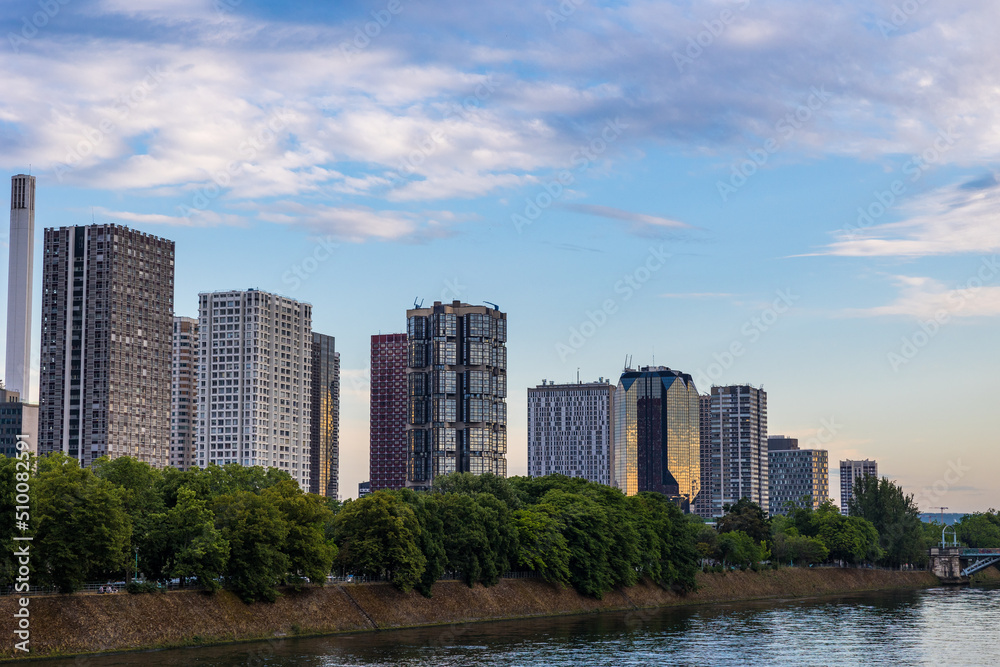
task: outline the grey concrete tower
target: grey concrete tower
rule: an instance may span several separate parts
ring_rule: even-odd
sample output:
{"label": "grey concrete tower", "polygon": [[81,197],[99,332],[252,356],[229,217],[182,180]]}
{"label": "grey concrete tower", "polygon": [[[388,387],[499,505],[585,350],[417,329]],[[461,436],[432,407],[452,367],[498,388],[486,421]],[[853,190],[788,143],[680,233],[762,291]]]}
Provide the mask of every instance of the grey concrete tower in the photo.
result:
{"label": "grey concrete tower", "polygon": [[31,329],[35,198],[35,176],[20,174],[12,177],[9,253],[5,383],[8,390],[19,392],[22,401],[29,401]]}

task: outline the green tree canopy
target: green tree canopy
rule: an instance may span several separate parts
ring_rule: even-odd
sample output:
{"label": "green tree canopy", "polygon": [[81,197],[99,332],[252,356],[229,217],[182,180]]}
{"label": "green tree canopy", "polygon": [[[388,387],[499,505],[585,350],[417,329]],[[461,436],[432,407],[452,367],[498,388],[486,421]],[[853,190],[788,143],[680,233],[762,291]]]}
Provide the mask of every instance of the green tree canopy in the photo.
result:
{"label": "green tree canopy", "polygon": [[978,512],[964,516],[954,525],[959,540],[968,547],[977,548],[1000,548],[1000,514],[992,509],[987,512]]}
{"label": "green tree canopy", "polygon": [[717,520],[717,529],[720,534],[735,531],[743,532],[751,538],[755,543],[768,542],[771,537],[770,521],[763,509],[755,503],[745,497],[739,499],[737,503],[723,506],[725,514]]}
{"label": "green tree canopy", "polygon": [[420,524],[412,507],[391,493],[378,491],[368,496],[345,503],[334,521],[336,542],[339,550],[336,561],[343,571],[369,576],[385,576],[402,591],[409,591],[420,581],[427,561],[418,544]]}
{"label": "green tree canopy", "polygon": [[125,572],[132,527],[124,506],[121,491],[111,482],[97,478],[90,469],[81,469],[77,461],[62,454],[54,454],[40,459],[33,491],[36,507],[33,518],[36,528],[34,543],[40,583],[55,586],[62,592],[70,594],[89,581],[112,577],[117,578]]}
{"label": "green tree canopy", "polygon": [[881,560],[883,564],[897,567],[904,564],[921,563],[928,559],[924,549],[923,532],[919,512],[912,495],[906,494],[901,487],[885,477],[880,479],[870,474],[856,481],[849,509],[850,516],[863,518],[874,525],[878,533],[883,554]]}

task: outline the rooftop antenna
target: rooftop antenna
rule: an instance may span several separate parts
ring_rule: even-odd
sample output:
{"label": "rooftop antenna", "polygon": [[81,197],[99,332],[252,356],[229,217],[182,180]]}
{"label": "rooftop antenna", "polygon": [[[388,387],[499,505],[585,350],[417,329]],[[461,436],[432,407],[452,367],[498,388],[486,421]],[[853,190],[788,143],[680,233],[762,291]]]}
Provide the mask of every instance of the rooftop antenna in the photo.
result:
{"label": "rooftop antenna", "polygon": [[[417,296],[414,300],[414,309],[418,309],[422,308],[423,304],[423,299],[419,299]],[[419,300],[419,305],[418,302],[418,298]]]}
{"label": "rooftop antenna", "polygon": [[578,366],[577,371],[577,383],[580,384],[580,369]]}

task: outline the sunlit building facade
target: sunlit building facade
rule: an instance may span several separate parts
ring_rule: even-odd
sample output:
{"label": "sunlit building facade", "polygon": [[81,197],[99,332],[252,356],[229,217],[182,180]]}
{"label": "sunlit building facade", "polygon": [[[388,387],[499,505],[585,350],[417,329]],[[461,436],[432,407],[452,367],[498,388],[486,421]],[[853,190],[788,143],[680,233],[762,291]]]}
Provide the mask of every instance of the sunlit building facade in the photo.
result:
{"label": "sunlit building facade", "polygon": [[612,484],[628,495],[650,490],[670,497],[688,512],[700,489],[700,411],[699,396],[691,376],[665,367],[642,367],[638,371],[627,369],[621,376],[614,396],[612,462]]}
{"label": "sunlit building facade", "polygon": [[313,331],[311,354],[311,410],[310,449],[310,492],[328,497],[337,498],[339,493],[339,414],[340,392],[340,355],[335,350],[335,337]]}

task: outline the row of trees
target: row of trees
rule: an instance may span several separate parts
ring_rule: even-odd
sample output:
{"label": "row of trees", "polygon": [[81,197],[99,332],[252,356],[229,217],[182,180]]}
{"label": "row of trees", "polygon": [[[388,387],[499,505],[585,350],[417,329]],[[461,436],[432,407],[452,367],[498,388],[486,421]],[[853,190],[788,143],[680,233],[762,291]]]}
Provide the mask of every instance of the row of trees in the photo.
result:
{"label": "row of trees", "polygon": [[[88,581],[106,581],[138,569],[150,580],[193,579],[211,591],[223,585],[247,600],[274,600],[278,586],[325,582],[331,571],[387,579],[403,590],[415,589],[430,596],[432,584],[448,571],[470,584],[494,585],[508,571],[532,571],[552,582],[595,597],[646,578],[682,592],[693,589],[697,569],[710,559],[727,566],[754,567],[766,561],[804,565],[834,561],[895,566],[925,562],[926,548],[940,540],[940,527],[921,523],[912,498],[887,479],[866,478],[858,483],[848,517],[831,505],[790,507],[787,516],[769,518],[760,507],[745,499],[730,507],[714,528],[682,512],[664,496],[645,492],[629,498],[611,487],[562,476],[502,478],[490,475],[453,474],[436,479],[433,492],[383,491],[343,504],[301,491],[286,472],[233,465],[190,470],[156,469],[127,457],[98,461],[92,469],[81,469],[75,460],[57,454],[38,459],[31,478],[32,582],[72,593]],[[0,586],[14,583],[15,488],[19,480],[14,459],[0,459]],[[969,546],[1000,546],[1000,515],[993,511],[967,516],[956,527],[960,539]]]}
{"label": "row of trees", "polygon": [[[233,465],[180,472],[172,468],[160,470],[128,457],[98,461],[92,469],[80,467],[76,460],[58,453],[37,459],[37,469],[30,479],[30,514],[33,531],[31,584],[55,587],[69,594],[87,582],[117,579],[137,569],[158,581],[192,578],[211,591],[223,585],[246,599],[274,599],[277,585],[325,580],[338,550],[330,537],[336,508],[321,497],[303,493],[286,472]],[[0,585],[14,582],[13,539],[17,526],[14,522],[15,459],[0,459],[0,542],[5,546],[0,564]]]}
{"label": "row of trees", "polygon": [[[386,578],[403,590],[415,588],[426,595],[445,571],[456,573],[469,584],[493,585],[510,570],[533,571],[551,581],[597,597],[616,587],[633,585],[642,577],[685,591],[693,588],[698,559],[688,521],[675,505],[656,493],[629,497],[610,487],[562,477],[509,479],[461,474],[438,478],[433,493],[383,492],[343,504],[302,492],[286,472],[233,465],[190,470],[156,469],[128,457],[98,461],[92,469],[81,469],[75,460],[58,454],[38,459],[31,480],[32,582],[72,593],[87,582],[115,579],[136,569],[152,580],[193,579],[211,591],[223,585],[247,600],[274,600],[280,584],[323,583],[330,571]],[[0,458],[0,544],[0,586],[15,581],[13,553],[16,460]]]}
{"label": "row of trees", "polygon": [[417,493],[407,490],[375,493],[360,500],[347,502],[334,520],[334,538],[340,549],[335,564],[341,571],[388,578],[403,590],[414,588],[429,596],[431,585],[446,571],[456,572],[467,584],[494,585],[507,570],[535,571],[548,580],[598,598],[616,587],[633,585],[642,577],[684,591],[693,589],[699,561],[688,521],[677,507],[661,494],[643,493],[629,498],[607,486],[561,476],[505,479],[491,475],[475,476],[465,473],[437,478],[433,493]]}

